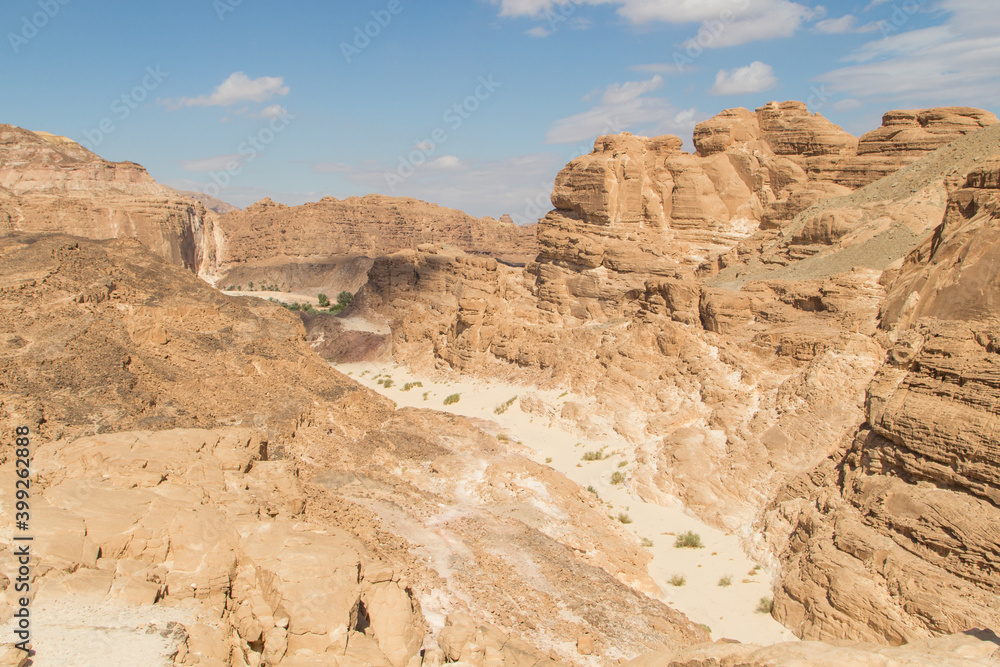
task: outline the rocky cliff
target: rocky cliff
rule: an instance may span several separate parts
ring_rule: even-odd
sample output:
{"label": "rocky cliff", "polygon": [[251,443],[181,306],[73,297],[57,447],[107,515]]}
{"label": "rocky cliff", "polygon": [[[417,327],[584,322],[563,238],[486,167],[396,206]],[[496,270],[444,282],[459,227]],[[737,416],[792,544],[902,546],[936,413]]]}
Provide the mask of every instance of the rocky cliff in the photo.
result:
{"label": "rocky cliff", "polygon": [[343,289],[356,292],[363,283],[372,259],[424,243],[450,243],[470,253],[493,257],[509,263],[524,263],[537,255],[535,227],[520,227],[507,219],[474,218],[462,212],[413,199],[370,195],[340,200],[330,197],[297,207],[290,207],[265,199],[239,212],[232,212],[219,219],[220,239],[216,264],[213,270],[221,284],[272,284],[294,291],[337,293]]}
{"label": "rocky cliff", "polygon": [[1000,217],[1000,161],[995,159],[973,170],[951,195],[945,220],[891,277],[880,323],[887,332],[888,358],[867,389],[865,421],[843,451],[779,497],[774,510],[794,525],[783,556],[787,563],[779,590],[778,617],[808,636],[839,635],[901,643],[918,637],[964,630],[976,623],[994,627],[1000,624],[997,555],[1000,551],[1000,479],[996,474],[1000,453],[992,436],[997,418],[997,340],[996,289],[998,278],[996,238]]}
{"label": "rocky cliff", "polygon": [[358,291],[373,258],[426,242],[448,242],[471,253],[496,257],[506,262],[524,264],[537,254],[536,229],[515,225],[509,218],[475,218],[462,212],[412,199],[372,195],[338,200],[331,197],[298,207],[287,207],[266,199],[242,211],[197,193],[182,192],[157,184],[139,164],[108,162],[73,141],[42,132],[37,133],[0,124],[0,231],[59,232],[93,239],[134,238],[160,256],[221,285],[275,285],[282,291],[335,294],[343,290]]}
{"label": "rocky cliff", "polygon": [[989,326],[980,324],[992,309],[996,274],[990,233],[996,175],[976,167],[1000,149],[1000,127],[992,114],[966,108],[887,113],[882,128],[859,141],[795,102],[727,112],[697,127],[695,156],[681,152],[677,138],[600,137],[592,153],[571,162],[556,180],[552,211],[539,226],[540,255],[523,271],[476,261],[453,249],[426,246],[377,261],[359,298],[359,307],[391,324],[396,358],[428,369],[444,364],[465,372],[572,388],[590,402],[564,405],[551,416],[590,429],[611,429],[633,441],[639,467],[630,482],[647,499],[678,497],[702,517],[742,533],[749,548],[782,569],[775,614],[806,639],[848,638],[894,643],[996,623],[992,567],[998,545],[989,520],[972,521],[995,509],[989,438],[992,429]]}
{"label": "rocky cliff", "polygon": [[195,272],[206,272],[214,263],[214,217],[200,204],[156,183],[143,167],[132,162],[113,163],[103,159],[69,139],[44,133],[35,133],[9,125],[0,125],[0,231],[59,232],[93,239],[134,238],[166,260]]}
{"label": "rocky cliff", "polygon": [[[654,586],[645,573],[647,554],[589,493],[460,418],[422,410],[401,410],[332,369],[310,349],[297,316],[259,299],[225,297],[184,269],[165,263],[132,240],[89,241],[61,235],[6,234],[0,241],[0,431],[10,442],[18,425],[31,428],[34,479],[31,487],[32,527],[39,550],[31,565],[38,642],[73,633],[76,658],[95,664],[108,656],[106,617],[143,619],[118,629],[115,642],[161,641],[163,654],[184,665],[374,664],[400,666],[448,662],[530,664],[581,663],[575,643],[586,636],[601,660],[611,661],[703,641],[708,635],[672,609],[638,592]],[[2,543],[0,622],[11,621],[16,562],[8,542]],[[14,489],[15,463],[9,448],[0,458],[3,488]]]}

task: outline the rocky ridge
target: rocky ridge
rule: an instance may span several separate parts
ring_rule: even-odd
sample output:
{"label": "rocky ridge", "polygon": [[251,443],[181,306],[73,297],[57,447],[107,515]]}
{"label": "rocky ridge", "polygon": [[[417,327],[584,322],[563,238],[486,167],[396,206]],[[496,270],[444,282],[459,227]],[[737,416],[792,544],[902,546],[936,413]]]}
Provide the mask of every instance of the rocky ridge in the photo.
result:
{"label": "rocky ridge", "polygon": [[[139,610],[175,610],[183,619],[164,631],[175,665],[435,664],[460,659],[471,664],[591,664],[706,640],[706,634],[672,609],[637,592],[654,588],[645,571],[646,554],[588,493],[545,466],[533,463],[463,419],[422,410],[395,411],[393,405],[330,368],[308,346],[300,319],[286,310],[258,299],[225,297],[184,269],[167,264],[131,240],[91,241],[66,236],[10,234],[0,237],[0,430],[11,438],[16,426],[30,426],[34,445],[33,521],[39,552],[33,567],[35,604]],[[13,488],[14,463],[8,451],[0,465],[5,488]],[[7,585],[0,620],[11,619],[13,587]],[[9,552],[1,573],[8,584],[15,577]],[[593,658],[576,652],[580,637],[588,637]]]}
{"label": "rocky ridge", "polygon": [[[899,643],[995,622],[996,593],[986,581],[997,543],[986,523],[955,523],[959,516],[983,516],[978,503],[997,504],[982,473],[961,457],[990,461],[991,445],[961,429],[990,433],[988,371],[971,370],[988,363],[990,323],[962,333],[942,324],[923,324],[935,355],[917,361],[908,327],[931,305],[986,317],[993,299],[990,237],[957,219],[990,220],[993,196],[973,184],[991,184],[996,177],[974,167],[1000,151],[1000,131],[992,114],[963,108],[890,113],[864,146],[796,102],[725,112],[696,130],[697,155],[684,155],[676,138],[601,137],[592,153],[570,163],[557,179],[551,212],[539,227],[540,257],[523,271],[475,260],[452,248],[425,246],[377,261],[359,298],[359,309],[391,324],[395,358],[421,368],[447,368],[533,384],[563,385],[593,399],[550,416],[585,428],[611,428],[633,441],[639,468],[629,481],[647,500],[673,494],[704,518],[742,532],[750,549],[781,568],[775,615],[806,639],[850,639]],[[898,389],[897,354],[912,371],[914,388],[946,382],[932,405]],[[952,490],[944,469],[960,470],[970,488],[947,496],[912,489],[919,483]],[[927,420],[957,409],[986,411],[949,421],[963,434],[950,436]],[[938,514],[932,524],[913,523],[923,510],[883,495],[893,486],[892,498],[912,497]],[[977,389],[944,359],[977,359],[968,373],[987,384]],[[859,166],[848,179],[834,166],[864,163],[878,154],[881,167]],[[923,441],[915,453],[890,453],[905,437]],[[969,399],[953,393],[950,382],[968,385]],[[875,456],[884,479],[864,471]],[[887,421],[879,405],[903,411]],[[910,116],[921,128],[896,131]],[[861,173],[870,184],[850,194]],[[896,172],[880,179],[891,156]],[[779,202],[796,198],[799,204],[779,210]],[[942,264],[922,265],[936,251]]]}
{"label": "rocky ridge", "polygon": [[214,272],[220,284],[271,284],[296,292],[314,293],[325,290],[334,294],[342,290],[356,292],[361,286],[374,258],[427,242],[447,242],[473,254],[488,255],[509,263],[522,264],[536,255],[536,233],[534,227],[521,227],[508,220],[472,217],[462,212],[413,199],[369,195],[341,200],[331,197],[297,207],[290,207],[265,199],[239,212],[231,212],[218,220],[222,238]]}

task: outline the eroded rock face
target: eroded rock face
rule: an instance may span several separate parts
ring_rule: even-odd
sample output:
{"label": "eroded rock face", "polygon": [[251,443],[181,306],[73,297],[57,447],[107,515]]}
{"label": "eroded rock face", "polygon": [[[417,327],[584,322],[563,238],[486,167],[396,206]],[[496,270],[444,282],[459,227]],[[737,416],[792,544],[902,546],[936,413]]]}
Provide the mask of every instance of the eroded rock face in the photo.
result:
{"label": "eroded rock face", "polygon": [[[638,591],[656,591],[645,570],[649,556],[592,495],[461,418],[426,411],[402,410],[338,373],[311,350],[297,316],[259,299],[226,297],[180,267],[169,266],[132,240],[88,241],[68,236],[0,236],[0,435],[12,439],[15,426],[31,427],[38,481],[32,486],[40,549],[34,585],[39,599],[70,605],[135,606],[140,617],[154,609],[176,609],[183,617],[171,635],[177,664],[226,665],[364,663],[402,667],[456,652],[474,664],[493,664],[497,654],[514,663],[547,664],[549,655],[573,664],[576,638],[589,633],[596,639],[595,653],[610,661],[705,640],[707,635],[680,614]],[[472,618],[468,635],[443,634],[445,617]],[[13,487],[15,463],[9,453],[0,459],[0,477]],[[11,620],[12,586],[0,605],[0,623]],[[14,558],[8,553],[0,572],[9,581]]]}
{"label": "eroded rock face", "polygon": [[128,162],[110,163],[71,140],[44,133],[35,133],[9,125],[0,125],[0,231],[20,231],[32,233],[64,233],[91,239],[134,238],[155,253],[170,262],[196,272],[209,272],[214,262],[214,216],[200,204],[156,183],[141,165]]}
{"label": "eroded rock face", "polygon": [[[678,496],[703,518],[734,529],[757,523],[744,533],[748,547],[782,565],[774,614],[807,640],[841,638],[898,644],[996,622],[996,498],[992,433],[995,272],[991,259],[998,170],[983,158],[997,152],[998,125],[963,135],[890,176],[851,193],[833,168],[857,158],[857,142],[799,105],[771,105],[756,114],[730,110],[699,128],[699,156],[684,155],[671,140],[621,136],[598,139],[594,152],[571,163],[558,179],[552,202],[558,207],[540,225],[540,257],[524,271],[478,264],[458,251],[427,247],[379,260],[359,298],[361,307],[391,323],[395,358],[426,369],[442,364],[470,373],[570,388],[593,399],[558,416],[589,428],[608,428],[632,441],[638,468],[632,481],[648,499]],[[990,123],[988,113],[961,116],[942,136]],[[742,240],[726,237],[741,214],[757,223]],[[787,203],[787,216],[768,231],[767,215]],[[733,202],[754,200],[761,205],[734,211]],[[899,167],[910,158],[886,150]]]}
{"label": "eroded rock face", "polygon": [[786,563],[776,599],[776,615],[807,638],[845,637],[901,643],[932,635],[960,632],[981,624],[1000,624],[997,555],[1000,544],[1000,478],[996,477],[1000,453],[992,436],[995,411],[998,325],[993,300],[996,275],[992,240],[997,223],[996,188],[1000,164],[992,161],[969,174],[963,187],[953,192],[946,218],[927,242],[911,254],[891,285],[881,323],[894,340],[884,363],[867,390],[865,421],[846,451],[812,473],[774,506],[773,523],[792,522],[792,531],[783,555]]}
{"label": "eroded rock face", "polygon": [[284,290],[309,293],[326,292],[333,295],[344,289],[355,293],[361,286],[374,258],[425,243],[450,243],[471,253],[494,257],[503,261],[524,264],[537,254],[536,229],[490,218],[474,218],[462,212],[413,199],[369,195],[341,200],[331,197],[297,207],[290,207],[265,199],[239,212],[232,212],[219,219],[220,249],[214,271],[223,285],[273,284]]}

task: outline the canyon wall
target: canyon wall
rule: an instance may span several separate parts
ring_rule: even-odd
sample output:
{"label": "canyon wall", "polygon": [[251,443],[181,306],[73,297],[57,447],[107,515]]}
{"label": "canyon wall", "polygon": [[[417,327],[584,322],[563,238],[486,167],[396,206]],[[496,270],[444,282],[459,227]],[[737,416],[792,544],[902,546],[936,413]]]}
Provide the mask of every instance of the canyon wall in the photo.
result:
{"label": "canyon wall", "polygon": [[[1000,150],[1000,127],[991,113],[961,108],[887,113],[882,127],[859,141],[797,103],[771,104],[759,109],[726,111],[696,128],[694,156],[682,152],[677,137],[601,136],[591,154],[574,160],[559,174],[552,197],[555,208],[539,225],[540,256],[522,270],[477,261],[454,248],[425,246],[377,260],[359,297],[359,311],[391,324],[395,358],[428,369],[441,367],[545,386],[564,386],[582,398],[542,417],[576,424],[586,430],[611,429],[632,441],[638,468],[627,482],[647,499],[678,497],[701,517],[742,534],[748,547],[781,569],[775,614],[805,639],[849,638],[894,643],[972,628],[977,619],[995,620],[996,592],[988,582],[998,543],[989,528],[951,523],[983,502],[996,509],[990,486],[989,335],[982,330],[958,332],[940,317],[985,317],[993,305],[992,233],[959,221],[989,219],[991,173],[977,168]],[[920,485],[953,489],[955,471],[970,489],[955,489],[955,503]],[[885,359],[907,359],[913,390],[898,389],[905,374]],[[947,410],[959,410],[951,435],[934,420]],[[920,321],[931,349],[901,330]],[[941,453],[926,452],[940,438]]]}

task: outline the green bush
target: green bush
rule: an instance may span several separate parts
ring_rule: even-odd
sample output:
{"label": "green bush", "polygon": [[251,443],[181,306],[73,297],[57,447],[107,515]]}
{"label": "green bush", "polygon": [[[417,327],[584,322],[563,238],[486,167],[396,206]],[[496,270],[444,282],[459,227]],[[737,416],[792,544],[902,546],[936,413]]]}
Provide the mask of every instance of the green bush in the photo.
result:
{"label": "green bush", "polygon": [[624,474],[617,471],[612,474],[611,479],[611,484],[616,485],[623,483],[626,479]]}
{"label": "green bush", "polygon": [[676,574],[670,578],[669,583],[675,587],[679,587],[685,585],[686,581],[686,577],[684,575]]}
{"label": "green bush", "polygon": [[402,390],[405,391],[409,391],[414,388],[423,386],[422,382],[411,382],[405,383]]}
{"label": "green bush", "polygon": [[688,531],[677,536],[675,543],[675,548],[702,548],[702,543],[699,535],[691,531]]}
{"label": "green bush", "polygon": [[603,451],[590,451],[583,454],[582,460],[587,461],[597,461],[604,460],[605,456]]}
{"label": "green bush", "polygon": [[553,460],[552,457],[546,457],[545,462],[547,464],[551,464]]}
{"label": "green bush", "polygon": [[655,545],[654,544],[652,540],[646,537],[642,538],[642,546],[647,548],[651,548]]}
{"label": "green bush", "polygon": [[767,614],[771,614],[773,610],[773,599],[766,597],[762,597],[759,601],[756,611],[759,613]]}
{"label": "green bush", "polygon": [[728,575],[719,578],[718,586],[723,587],[729,587],[732,583],[732,577]]}
{"label": "green bush", "polygon": [[443,401],[444,405],[451,405],[459,402],[460,398],[460,394],[456,393],[448,396]]}
{"label": "green bush", "polygon": [[591,485],[589,485],[588,484],[587,491],[596,495],[598,494],[597,490]]}
{"label": "green bush", "polygon": [[389,388],[393,386],[394,384],[393,380],[390,378],[388,378],[384,380],[383,385],[384,388]]}
{"label": "green bush", "polygon": [[426,401],[428,400],[429,394],[430,392],[429,391],[423,393],[423,400]]}
{"label": "green bush", "polygon": [[348,291],[343,291],[338,294],[337,300],[337,304],[343,308],[345,308],[353,303],[354,294]]}
{"label": "green bush", "polygon": [[619,521],[623,524],[631,524],[632,520],[627,513],[619,513],[618,517],[617,517]]}
{"label": "green bush", "polygon": [[328,308],[331,304],[326,294],[320,293],[317,297],[319,306],[322,308]]}
{"label": "green bush", "polygon": [[514,396],[503,403],[497,406],[494,411],[494,414],[501,415],[505,413],[516,401],[518,397]]}

